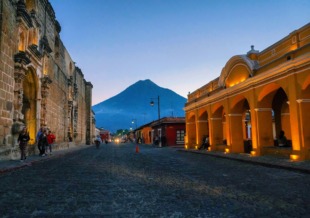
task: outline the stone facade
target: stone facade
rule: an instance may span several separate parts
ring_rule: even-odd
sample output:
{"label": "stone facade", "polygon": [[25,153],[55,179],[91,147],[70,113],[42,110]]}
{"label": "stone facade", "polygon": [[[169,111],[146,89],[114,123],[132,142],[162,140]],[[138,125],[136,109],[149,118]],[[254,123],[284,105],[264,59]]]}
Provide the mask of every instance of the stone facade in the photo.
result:
{"label": "stone facade", "polygon": [[61,26],[55,18],[55,13],[48,0],[1,0],[0,5],[0,108],[0,159],[17,159],[19,155],[17,140],[18,133],[22,126],[27,125],[31,139],[28,148],[28,153],[37,153],[35,142],[36,133],[40,127],[50,128],[56,134],[57,147],[90,143],[94,124],[93,114],[91,110],[92,98],[92,84],[86,81],[82,72],[71,58],[60,38]]}
{"label": "stone facade", "polygon": [[[310,159],[310,128],[307,124],[310,119],[309,111],[310,107],[310,24],[307,24],[264,50],[260,52],[255,50],[253,45],[247,54],[234,56],[230,58],[224,67],[219,77],[188,95],[188,100],[185,107],[186,119],[186,133],[185,141],[188,148],[195,148],[201,141],[203,135],[210,135],[210,149],[226,152],[241,153],[249,153],[253,155],[264,155],[268,154],[285,156],[293,160],[301,160]],[[281,131],[285,132],[287,140],[287,147],[280,147],[276,144]]]}

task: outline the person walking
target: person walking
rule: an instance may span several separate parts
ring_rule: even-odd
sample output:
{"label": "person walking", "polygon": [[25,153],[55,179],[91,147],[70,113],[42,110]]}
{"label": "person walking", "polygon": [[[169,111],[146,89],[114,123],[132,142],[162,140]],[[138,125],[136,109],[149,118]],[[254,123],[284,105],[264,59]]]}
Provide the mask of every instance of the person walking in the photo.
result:
{"label": "person walking", "polygon": [[27,127],[24,127],[20,133],[18,139],[19,146],[21,154],[21,158],[20,160],[22,163],[25,159],[26,161],[26,149],[28,142],[30,139],[29,134],[27,130]]}
{"label": "person walking", "polygon": [[[56,137],[55,136],[52,132],[53,131],[49,131],[49,132],[47,136],[48,145],[48,149],[46,150],[49,150],[49,155],[53,154],[52,153],[52,146],[55,141]],[[47,153],[48,151],[46,151],[46,152]]]}
{"label": "person walking", "polygon": [[40,156],[42,153],[42,147],[40,142],[40,138],[43,132],[43,128],[41,127],[38,132],[36,136],[36,141],[38,148]]}
{"label": "person walking", "polygon": [[47,131],[45,128],[40,136],[39,141],[39,142],[41,150],[40,149],[40,154],[43,158],[46,155],[45,152],[46,147],[48,146],[47,135]]}
{"label": "person walking", "polygon": [[209,140],[209,136],[208,135],[204,135],[203,139],[202,140],[202,144],[199,149],[199,150],[204,149],[208,149],[209,145],[210,147]]}

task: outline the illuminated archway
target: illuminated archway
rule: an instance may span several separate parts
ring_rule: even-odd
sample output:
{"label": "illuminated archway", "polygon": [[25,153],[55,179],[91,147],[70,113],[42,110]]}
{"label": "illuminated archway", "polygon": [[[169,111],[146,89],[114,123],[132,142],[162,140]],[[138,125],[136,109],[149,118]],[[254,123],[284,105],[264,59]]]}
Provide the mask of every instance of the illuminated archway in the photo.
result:
{"label": "illuminated archway", "polygon": [[272,103],[272,108],[274,113],[274,117],[275,129],[276,134],[275,138],[277,138],[281,130],[283,130],[288,140],[291,140],[291,134],[290,115],[288,98],[286,94],[282,88],[281,88],[276,91]]}
{"label": "illuminated archway", "polygon": [[253,76],[254,74],[254,70],[256,66],[256,62],[252,60],[248,57],[245,55],[236,55],[229,59],[225,66],[222,70],[219,80],[219,86],[222,87],[227,87],[225,88],[231,87],[246,80],[248,78]]}
{"label": "illuminated archway", "polygon": [[270,142],[266,143],[261,143],[263,147],[268,146],[278,145],[277,140],[279,133],[283,130],[288,141],[287,146],[291,146],[291,135],[290,114],[288,97],[284,89],[280,85],[273,83],[264,87],[260,93],[258,99],[260,100],[258,104],[261,108],[265,108],[265,110],[269,109],[270,111],[269,115],[263,119],[258,120],[258,122],[263,123],[264,131],[265,131],[264,136],[266,139],[268,138]]}
{"label": "illuminated archway", "polygon": [[28,128],[30,136],[30,144],[34,144],[35,143],[35,139],[37,128],[37,99],[38,81],[35,73],[33,69],[29,69],[27,73],[25,78],[23,82],[23,104],[22,113],[24,116],[24,120],[25,124]]}
{"label": "illuminated archway", "polygon": [[250,107],[247,99],[242,95],[238,95],[233,99],[231,103],[232,107],[230,111],[232,113],[229,115],[230,123],[230,133],[231,139],[232,151],[237,152],[241,152],[250,153],[252,149],[251,130],[251,118]]}

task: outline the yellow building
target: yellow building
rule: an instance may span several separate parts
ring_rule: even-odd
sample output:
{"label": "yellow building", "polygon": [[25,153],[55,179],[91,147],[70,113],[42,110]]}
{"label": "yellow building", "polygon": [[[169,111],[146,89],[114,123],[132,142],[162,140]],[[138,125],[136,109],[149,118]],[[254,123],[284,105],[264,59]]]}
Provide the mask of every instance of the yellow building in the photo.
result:
{"label": "yellow building", "polygon": [[[230,58],[224,67],[219,77],[188,95],[188,100],[185,106],[186,120],[186,133],[185,142],[189,149],[201,144],[203,135],[209,135],[210,143],[210,150],[237,153],[250,153],[255,156],[270,154],[284,155],[293,160],[301,160],[310,159],[310,128],[307,124],[310,120],[310,23],[304,26],[262,51],[255,50],[253,45],[247,54],[234,56]],[[279,147],[277,142],[280,131],[284,131],[288,142],[287,147]]]}

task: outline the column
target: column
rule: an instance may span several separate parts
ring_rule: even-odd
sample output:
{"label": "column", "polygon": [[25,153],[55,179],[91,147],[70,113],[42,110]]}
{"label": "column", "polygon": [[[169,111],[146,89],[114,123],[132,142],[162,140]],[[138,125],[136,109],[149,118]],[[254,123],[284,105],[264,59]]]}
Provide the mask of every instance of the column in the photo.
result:
{"label": "column", "polygon": [[199,120],[198,123],[198,132],[197,130],[198,134],[197,135],[198,146],[199,148],[202,143],[202,139],[204,135],[208,135],[209,134],[208,125],[208,121],[206,120]]}
{"label": "column", "polygon": [[243,153],[244,151],[243,132],[242,114],[228,114],[229,121],[229,125],[230,143],[230,152],[235,153]]}
{"label": "column", "polygon": [[223,137],[223,133],[222,118],[210,118],[210,134],[209,138],[210,142],[210,150],[216,150],[216,145],[220,145],[224,143],[222,141]]}
{"label": "column", "polygon": [[[293,128],[292,129],[292,137],[294,148],[293,146],[294,151],[297,148],[295,144],[296,137],[300,137],[301,138],[297,140],[300,142],[300,157],[297,157],[297,159],[302,160],[309,160],[310,158],[310,128],[309,124],[310,118],[310,112],[309,114],[310,108],[310,99],[300,99],[298,100],[297,100],[299,112],[300,117],[299,115],[298,125],[299,129]],[[299,130],[300,134],[301,135],[295,135],[297,130]],[[296,159],[296,158],[293,153],[293,155],[291,155],[291,159]]]}
{"label": "column", "polygon": [[255,109],[256,123],[257,145],[257,149],[259,154],[263,153],[262,152],[262,147],[274,146],[274,142],[272,124],[272,109],[270,108],[257,108]]}

